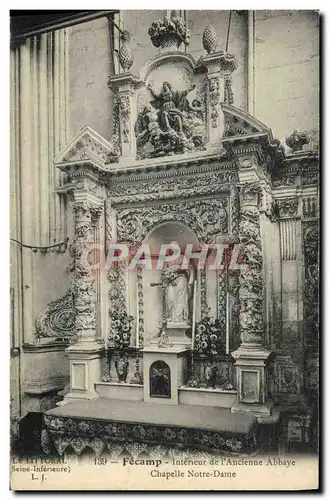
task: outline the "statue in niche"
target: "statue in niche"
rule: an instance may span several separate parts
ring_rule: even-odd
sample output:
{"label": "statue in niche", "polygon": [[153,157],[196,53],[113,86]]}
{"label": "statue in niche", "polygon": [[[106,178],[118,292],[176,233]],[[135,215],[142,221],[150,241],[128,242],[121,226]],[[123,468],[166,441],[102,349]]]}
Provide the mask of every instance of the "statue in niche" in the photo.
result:
{"label": "statue in niche", "polygon": [[204,145],[205,137],[204,117],[199,99],[194,99],[191,105],[186,97],[188,93],[195,89],[195,85],[191,85],[187,90],[181,91],[175,91],[169,82],[163,82],[161,91],[158,95],[154,92],[150,84],[147,87],[150,91],[154,99],[150,103],[157,113],[152,112],[150,108],[146,105],[138,115],[135,126],[135,132],[138,155],[139,158],[155,157],[187,152],[189,150],[199,148]]}
{"label": "statue in niche", "polygon": [[[166,282],[166,314],[167,324],[181,324],[188,325],[191,319],[192,312],[190,307],[192,291],[193,291],[194,269],[191,264],[187,269],[182,269],[182,264],[185,257],[181,254],[175,261],[165,262],[163,269],[163,278]],[[174,242],[172,244],[178,244]]]}

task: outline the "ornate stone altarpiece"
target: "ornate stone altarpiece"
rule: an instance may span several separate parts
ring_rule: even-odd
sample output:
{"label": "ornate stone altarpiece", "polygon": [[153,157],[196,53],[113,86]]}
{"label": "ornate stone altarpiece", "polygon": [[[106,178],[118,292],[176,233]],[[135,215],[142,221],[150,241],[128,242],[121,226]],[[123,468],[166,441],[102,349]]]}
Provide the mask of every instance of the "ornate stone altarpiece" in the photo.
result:
{"label": "ornate stone altarpiece", "polygon": [[[97,328],[101,328],[101,339],[107,339],[109,326],[107,317],[109,308],[129,308],[129,272],[124,265],[101,276],[94,272],[86,273],[79,265],[78,258],[91,240],[106,241],[107,248],[112,242],[124,242],[134,246],[143,242],[153,228],[170,221],[178,221],[193,231],[200,243],[239,243],[245,248],[243,266],[230,274],[229,284],[234,300],[230,327],[235,339],[240,338],[243,343],[234,353],[238,375],[238,401],[233,411],[249,411],[261,414],[271,414],[267,381],[267,370],[274,343],[273,325],[266,325],[271,299],[265,292],[270,286],[267,270],[268,258],[264,259],[264,227],[271,228],[287,217],[295,217],[295,199],[302,199],[305,213],[313,210],[314,186],[317,182],[316,156],[296,151],[286,156],[280,143],[273,138],[271,130],[246,112],[233,106],[234,94],[231,83],[236,64],[234,56],[221,51],[208,54],[196,62],[188,52],[163,52],[151,60],[135,75],[127,70],[109,78],[109,87],[116,97],[113,111],[114,131],[110,141],[104,139],[89,127],[85,127],[56,158],[55,165],[68,175],[68,184],[60,189],[72,198],[75,218],[75,240],[71,248],[72,260],[71,269],[76,311],[76,327],[78,342],[68,350],[71,360],[71,377],[75,382],[68,397],[75,397],[75,390],[84,391],[86,398],[94,397],[90,381],[100,380],[100,361],[104,344],[97,337]],[[139,333],[142,340],[147,306],[143,300],[143,271],[138,267],[135,284]],[[226,324],[226,312],[223,307],[227,284],[219,272],[217,278],[216,304],[218,317]],[[203,274],[201,290],[202,308],[207,309],[207,277]],[[293,224],[288,223],[287,230],[293,231]],[[289,236],[285,244],[292,245]],[[294,256],[289,247],[288,255]]]}

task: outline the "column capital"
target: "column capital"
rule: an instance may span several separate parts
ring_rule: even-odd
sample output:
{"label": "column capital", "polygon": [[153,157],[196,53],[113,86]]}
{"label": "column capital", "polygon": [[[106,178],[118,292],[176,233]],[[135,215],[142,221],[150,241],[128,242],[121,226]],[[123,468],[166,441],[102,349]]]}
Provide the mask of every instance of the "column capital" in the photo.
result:
{"label": "column capital", "polygon": [[200,58],[198,62],[197,67],[206,67],[209,75],[215,73],[223,75],[231,74],[233,71],[237,69],[237,63],[234,55],[223,51],[216,52],[210,53]]}

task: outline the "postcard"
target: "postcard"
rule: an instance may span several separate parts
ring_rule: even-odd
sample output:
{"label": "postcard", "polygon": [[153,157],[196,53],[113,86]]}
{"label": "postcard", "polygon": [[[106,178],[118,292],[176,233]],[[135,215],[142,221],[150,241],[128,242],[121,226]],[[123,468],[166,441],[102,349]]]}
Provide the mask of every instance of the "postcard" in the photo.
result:
{"label": "postcard", "polygon": [[10,298],[11,384],[10,413],[11,459],[11,490],[109,490],[146,491],[186,490],[247,491],[317,490],[319,486],[319,69],[320,13],[314,10],[143,10],[37,11],[11,11],[10,70],[10,123],[11,235]]}

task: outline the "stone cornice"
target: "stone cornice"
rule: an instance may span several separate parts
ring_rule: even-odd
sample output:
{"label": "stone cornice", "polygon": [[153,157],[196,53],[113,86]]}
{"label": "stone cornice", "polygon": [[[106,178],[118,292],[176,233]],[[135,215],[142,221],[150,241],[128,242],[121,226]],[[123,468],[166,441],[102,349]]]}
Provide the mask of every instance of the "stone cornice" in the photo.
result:
{"label": "stone cornice", "polygon": [[[201,167],[205,165],[210,165],[216,162],[220,163],[222,168],[232,168],[233,164],[231,157],[222,150],[215,152],[207,153],[206,151],[195,155],[185,154],[166,157],[159,159],[139,160],[129,165],[112,165],[108,171],[109,177],[112,179],[124,176],[130,176],[134,174],[139,177],[144,175],[144,174],[148,176],[153,173],[165,174],[166,172],[181,169],[186,171],[192,167]],[[211,165],[210,168],[213,169]]]}
{"label": "stone cornice", "polygon": [[238,66],[234,55],[223,51],[219,51],[217,52],[211,53],[201,57],[197,63],[196,68],[201,70],[204,68],[209,68],[209,66],[216,66],[221,71],[227,71],[232,72],[237,69]]}
{"label": "stone cornice", "polygon": [[196,176],[201,176],[208,173],[225,172],[237,172],[237,167],[234,162],[219,160],[217,156],[212,159],[205,164],[205,160],[201,160],[190,162],[164,165],[160,168],[138,169],[134,169],[123,172],[118,172],[115,176],[111,175],[108,183],[108,187],[115,186],[113,185],[145,181],[150,182],[159,180],[163,180],[164,182],[169,179],[186,177],[191,175]]}
{"label": "stone cornice", "polygon": [[131,73],[127,72],[128,73],[123,73],[116,75],[110,77],[108,81],[108,85],[111,90],[115,93],[116,92],[120,89],[127,89],[127,91],[130,87],[132,89],[142,85],[142,81],[135,75]]}

